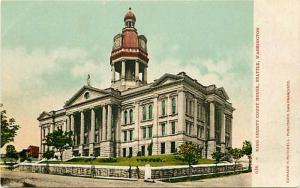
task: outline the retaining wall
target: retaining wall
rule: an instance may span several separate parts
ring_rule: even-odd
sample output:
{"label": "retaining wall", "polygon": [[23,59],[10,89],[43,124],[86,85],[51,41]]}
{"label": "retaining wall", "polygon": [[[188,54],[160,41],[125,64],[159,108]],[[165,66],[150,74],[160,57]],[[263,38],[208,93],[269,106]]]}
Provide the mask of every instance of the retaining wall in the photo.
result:
{"label": "retaining wall", "polygon": [[[30,172],[50,174],[67,175],[75,176],[96,177],[109,178],[131,178],[138,179],[136,167],[131,167],[131,177],[130,177],[129,168],[128,166],[115,166],[81,165],[55,164],[42,164],[26,163],[22,163],[18,165],[18,169],[22,171],[26,171]],[[214,163],[209,165],[194,165],[190,167],[186,165],[178,166],[152,167],[139,167],[139,173],[141,179],[164,179],[177,177],[181,177],[193,175],[203,175],[207,174],[224,172],[228,172],[236,170],[242,170],[243,168],[241,164],[237,164],[236,167],[232,164],[218,164],[217,167]],[[146,171],[146,176],[144,175]]]}

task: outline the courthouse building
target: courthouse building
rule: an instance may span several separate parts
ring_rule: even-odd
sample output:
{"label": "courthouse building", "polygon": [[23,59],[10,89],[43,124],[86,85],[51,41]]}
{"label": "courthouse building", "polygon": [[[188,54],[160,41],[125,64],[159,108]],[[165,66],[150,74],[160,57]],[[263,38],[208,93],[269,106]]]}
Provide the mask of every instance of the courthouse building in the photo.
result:
{"label": "courthouse building", "polygon": [[114,36],[110,59],[111,77],[111,88],[101,89],[91,86],[88,79],[86,85],[82,86],[65,104],[62,109],[41,113],[38,118],[41,134],[41,154],[49,148],[42,141],[48,133],[58,129],[66,131],[73,131],[73,148],[65,152],[64,159],[74,156],[118,157],[131,155],[136,156],[138,152],[142,155],[170,154],[176,152],[179,145],[185,142],[194,142],[201,148],[203,158],[211,158],[211,154],[218,148],[223,151],[232,144],[232,115],[234,110],[223,87],[218,88],[214,85],[205,86],[183,72],[174,75],[166,73],[159,78],[149,83],[147,79],[147,69],[152,67],[148,57],[147,38],[143,35],[139,35],[135,26],[136,18],[130,8],[124,18],[125,25],[121,33]]}

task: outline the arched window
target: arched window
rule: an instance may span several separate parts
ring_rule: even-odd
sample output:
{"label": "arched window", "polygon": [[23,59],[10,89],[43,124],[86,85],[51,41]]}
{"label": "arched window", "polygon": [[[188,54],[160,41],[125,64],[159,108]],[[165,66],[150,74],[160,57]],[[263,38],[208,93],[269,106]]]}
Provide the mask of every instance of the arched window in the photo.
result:
{"label": "arched window", "polygon": [[148,108],[148,118],[151,119],[152,119],[152,105],[149,105]]}
{"label": "arched window", "polygon": [[124,124],[127,124],[127,113],[129,112],[125,111],[124,112]]}
{"label": "arched window", "polygon": [[176,101],[175,96],[173,99],[172,97],[171,104],[172,110],[172,114],[175,114],[176,112]]}
{"label": "arched window", "polygon": [[146,110],[146,106],[143,106],[143,120],[146,120],[147,117],[145,116],[147,115]]}
{"label": "arched window", "polygon": [[133,123],[133,110],[131,108],[129,112],[130,123]]}
{"label": "arched window", "polygon": [[161,105],[162,109],[162,114],[163,116],[166,115],[166,101],[164,98],[162,101],[162,107]]}

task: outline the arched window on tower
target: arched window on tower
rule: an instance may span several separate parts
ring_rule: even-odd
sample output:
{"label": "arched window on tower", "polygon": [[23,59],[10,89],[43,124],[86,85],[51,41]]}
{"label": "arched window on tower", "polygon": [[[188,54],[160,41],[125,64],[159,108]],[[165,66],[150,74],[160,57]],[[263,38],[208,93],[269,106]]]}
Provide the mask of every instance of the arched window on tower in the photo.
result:
{"label": "arched window on tower", "polygon": [[128,113],[126,109],[124,112],[124,124],[127,124],[127,113]]}
{"label": "arched window on tower", "polygon": [[129,117],[130,119],[129,118],[130,123],[133,123],[133,110],[131,108],[129,111]]}
{"label": "arched window on tower", "polygon": [[152,105],[149,105],[148,108],[148,115],[149,113],[148,118],[151,119],[152,119]]}

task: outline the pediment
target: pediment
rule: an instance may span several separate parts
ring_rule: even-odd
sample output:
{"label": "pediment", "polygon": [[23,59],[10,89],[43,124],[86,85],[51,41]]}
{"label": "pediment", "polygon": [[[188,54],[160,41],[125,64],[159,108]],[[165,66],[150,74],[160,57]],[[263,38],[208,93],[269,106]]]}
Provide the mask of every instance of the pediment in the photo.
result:
{"label": "pediment", "polygon": [[96,98],[104,96],[110,93],[106,91],[96,88],[89,86],[84,86],[77,92],[66,102],[65,106],[71,106],[73,105],[82,103],[87,101],[92,100]]}
{"label": "pediment", "polygon": [[228,95],[223,87],[219,88],[216,90],[216,92],[217,94],[222,97],[226,99],[227,101],[229,99]]}
{"label": "pediment", "polygon": [[157,86],[168,84],[179,80],[183,78],[182,77],[177,75],[167,74],[165,74],[157,80],[152,84],[152,87]]}
{"label": "pediment", "polygon": [[50,113],[43,111],[39,116],[37,119],[37,120],[44,119],[52,117],[52,115]]}

